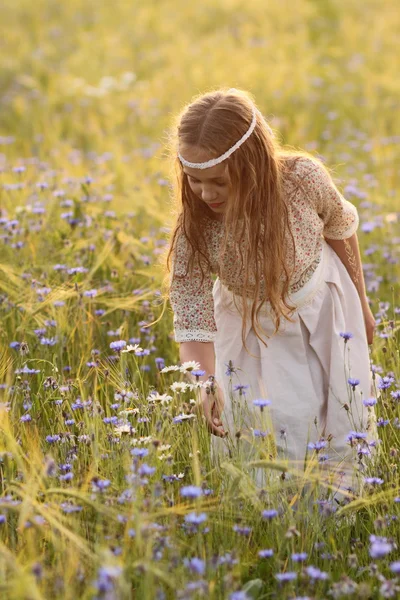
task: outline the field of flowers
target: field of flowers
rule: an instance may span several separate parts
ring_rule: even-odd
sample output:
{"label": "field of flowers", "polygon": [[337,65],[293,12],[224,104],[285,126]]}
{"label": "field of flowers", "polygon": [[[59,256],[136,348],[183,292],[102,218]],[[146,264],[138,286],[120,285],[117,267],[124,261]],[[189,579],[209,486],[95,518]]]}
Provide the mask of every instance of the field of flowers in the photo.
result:
{"label": "field of flowers", "polygon": [[[13,600],[84,599],[128,600],[211,599],[371,599],[400,597],[400,444],[400,296],[400,105],[399,12],[396,0],[299,0],[295,3],[273,0],[203,0],[195,4],[179,0],[99,1],[3,0],[1,12],[0,41],[0,598]],[[374,448],[360,431],[348,434],[362,481],[362,493],[335,500],[332,488],[319,472],[322,450],[314,447],[308,466],[295,471],[270,458],[262,431],[254,430],[255,461],[244,461],[240,436],[233,440],[230,458],[215,462],[210,452],[210,436],[201,417],[191,412],[200,388],[192,373],[199,365],[181,364],[172,329],[172,313],[165,294],[164,258],[176,206],[171,184],[174,172],[168,142],[175,114],[198,92],[225,85],[248,89],[284,144],[311,151],[336,168],[337,184],[360,211],[359,239],[368,295],[378,324],[371,352],[372,370],[380,375],[375,396],[379,442]],[[252,476],[254,467],[263,468],[266,485],[257,489]],[[242,397],[232,370],[232,392],[241,403]]]}

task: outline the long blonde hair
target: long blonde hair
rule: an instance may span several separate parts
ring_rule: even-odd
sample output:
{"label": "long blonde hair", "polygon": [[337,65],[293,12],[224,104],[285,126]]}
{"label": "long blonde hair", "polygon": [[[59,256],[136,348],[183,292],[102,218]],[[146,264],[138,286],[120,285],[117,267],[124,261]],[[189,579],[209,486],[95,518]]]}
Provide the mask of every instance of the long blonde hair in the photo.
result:
{"label": "long blonde hair", "polygon": [[[269,338],[259,323],[259,313],[265,301],[269,302],[275,328],[273,335],[278,331],[282,317],[293,322],[292,316],[295,308],[288,300],[291,272],[288,264],[295,262],[295,245],[289,222],[287,203],[283,189],[284,177],[290,177],[295,159],[311,155],[303,151],[284,149],[269,129],[263,117],[258,113],[255,129],[248,139],[226,160],[232,190],[224,215],[224,235],[220,257],[224,254],[230,233],[239,251],[243,276],[243,284],[241,288],[242,339],[246,351],[245,335],[249,309],[248,297],[253,299],[250,309],[251,324],[256,336],[267,346],[261,335]],[[204,270],[211,267],[204,231],[205,217],[212,217],[212,211],[194,195],[177,154],[179,143],[207,151],[207,156],[212,158],[220,156],[243,136],[252,121],[254,100],[248,91],[225,88],[199,95],[177,115],[176,123],[171,131],[169,145],[175,171],[175,223],[171,231],[166,260],[166,271],[171,272],[171,258],[175,251],[178,237],[184,234],[190,249],[190,253],[186,275],[191,275],[195,261],[199,266],[204,280]]]}

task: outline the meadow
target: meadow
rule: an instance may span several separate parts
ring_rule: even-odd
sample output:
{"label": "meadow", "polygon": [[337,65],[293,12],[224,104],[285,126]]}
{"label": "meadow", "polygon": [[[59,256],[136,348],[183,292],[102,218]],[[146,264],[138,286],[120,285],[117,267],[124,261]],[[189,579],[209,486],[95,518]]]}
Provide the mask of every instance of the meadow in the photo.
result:
{"label": "meadow", "polygon": [[[174,0],[99,1],[2,0],[0,32],[0,598],[13,600],[84,599],[126,600],[213,599],[374,599],[400,597],[399,517],[400,351],[400,149],[399,10],[395,0],[279,0],[202,0],[197,3]],[[361,437],[352,439],[355,467],[362,475],[362,492],[335,501],[332,488],[319,471],[319,450],[313,452],[307,467],[294,470],[271,458],[262,436],[251,440],[258,458],[250,463],[244,458],[240,437],[233,441],[231,456],[216,463],[210,453],[210,436],[202,419],[191,412],[200,388],[188,376],[197,365],[181,365],[172,329],[172,314],[165,292],[165,252],[178,203],[173,194],[174,160],[168,144],[176,113],[197,93],[226,85],[249,90],[283,144],[312,152],[334,167],[337,185],[360,212],[359,240],[367,292],[378,325],[371,351],[372,372],[381,376],[375,388],[379,444],[371,448]],[[252,476],[254,467],[262,468],[266,485],[257,489]]]}

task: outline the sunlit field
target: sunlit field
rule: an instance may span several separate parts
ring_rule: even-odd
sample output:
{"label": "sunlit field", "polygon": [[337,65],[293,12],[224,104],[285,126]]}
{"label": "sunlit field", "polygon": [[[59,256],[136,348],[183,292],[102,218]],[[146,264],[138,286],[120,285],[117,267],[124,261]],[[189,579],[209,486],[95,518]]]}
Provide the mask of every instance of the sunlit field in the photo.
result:
{"label": "sunlit field", "polygon": [[[102,1],[2,0],[0,34],[0,598],[13,600],[84,599],[128,600],[211,599],[371,599],[400,597],[400,477],[399,473],[400,403],[399,333],[400,311],[400,66],[399,51],[400,13],[396,0],[199,1],[165,0]],[[278,137],[288,146],[306,149],[334,169],[334,180],[346,198],[356,205],[360,214],[359,238],[367,291],[377,324],[371,356],[375,395],[365,401],[376,408],[379,443],[372,444],[364,432],[348,431],[360,490],[337,495],[324,469],[326,448],[309,449],[306,463],[292,467],[272,455],[270,435],[265,434],[269,408],[260,411],[260,423],[251,436],[230,439],[230,455],[215,461],[210,451],[210,436],[202,417],[191,411],[200,391],[189,372],[198,366],[180,363],[166,291],[165,253],[176,207],[173,191],[174,157],[169,154],[170,131],[176,114],[198,93],[222,86],[248,89]],[[245,394],[246,375],[232,369],[232,397],[242,406],[255,400]],[[263,473],[263,487],[256,486],[255,471]],[[243,449],[249,442],[254,450],[250,461]]]}

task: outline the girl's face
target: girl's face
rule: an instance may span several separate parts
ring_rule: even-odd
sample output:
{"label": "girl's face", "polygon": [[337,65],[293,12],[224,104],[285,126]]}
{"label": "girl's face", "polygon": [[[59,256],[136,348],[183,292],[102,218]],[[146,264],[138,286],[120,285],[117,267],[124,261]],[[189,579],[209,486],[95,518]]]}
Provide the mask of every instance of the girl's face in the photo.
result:
{"label": "girl's face", "polygon": [[[214,166],[206,169],[199,169],[183,166],[183,170],[187,177],[190,187],[195,195],[208,206],[219,220],[222,220],[230,192],[230,182],[226,160]],[[204,162],[210,159],[205,152],[188,146],[180,148],[180,152],[185,159],[191,162]]]}

